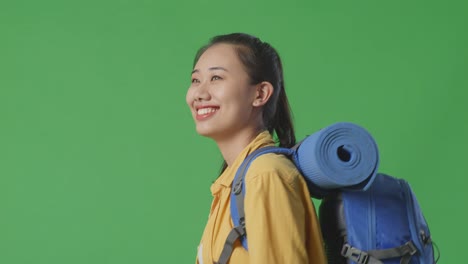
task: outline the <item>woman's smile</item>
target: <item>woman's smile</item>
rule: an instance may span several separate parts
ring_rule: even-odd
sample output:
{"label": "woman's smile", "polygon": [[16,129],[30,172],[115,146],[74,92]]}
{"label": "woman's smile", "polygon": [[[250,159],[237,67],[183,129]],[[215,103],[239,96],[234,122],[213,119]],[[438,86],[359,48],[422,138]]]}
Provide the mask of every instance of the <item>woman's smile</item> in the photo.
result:
{"label": "woman's smile", "polygon": [[203,107],[197,107],[196,110],[196,120],[198,121],[202,121],[207,119],[213,116],[219,109],[219,107],[215,106],[205,106]]}

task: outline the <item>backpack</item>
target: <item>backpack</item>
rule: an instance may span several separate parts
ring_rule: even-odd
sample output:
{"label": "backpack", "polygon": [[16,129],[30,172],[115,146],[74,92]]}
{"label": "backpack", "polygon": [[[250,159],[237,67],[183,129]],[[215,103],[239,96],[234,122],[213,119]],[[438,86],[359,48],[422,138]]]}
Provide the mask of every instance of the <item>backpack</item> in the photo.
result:
{"label": "backpack", "polygon": [[[388,264],[393,263],[410,264],[434,264],[432,244],[428,227],[409,185],[404,180],[398,180],[389,176],[377,173],[379,158],[377,147],[374,140],[366,130],[352,123],[337,123],[307,137],[292,148],[266,147],[257,150],[248,155],[237,171],[232,186],[230,203],[231,215],[234,227],[229,233],[217,264],[226,264],[230,257],[236,240],[240,239],[243,247],[248,250],[247,236],[245,226],[244,200],[245,190],[244,178],[251,163],[258,156],[269,153],[283,154],[291,159],[305,179],[312,197],[323,199],[319,214],[327,257],[330,264]],[[383,195],[397,193],[397,198]],[[393,262],[382,262],[377,259],[388,259]]]}
{"label": "backpack", "polygon": [[340,191],[329,195],[323,199],[319,209],[319,219],[325,244],[325,250],[329,264],[348,264],[352,263],[363,264],[431,264],[435,263],[430,231],[414,194],[409,184],[405,180],[396,178],[383,174],[378,174],[369,189],[365,191]]}

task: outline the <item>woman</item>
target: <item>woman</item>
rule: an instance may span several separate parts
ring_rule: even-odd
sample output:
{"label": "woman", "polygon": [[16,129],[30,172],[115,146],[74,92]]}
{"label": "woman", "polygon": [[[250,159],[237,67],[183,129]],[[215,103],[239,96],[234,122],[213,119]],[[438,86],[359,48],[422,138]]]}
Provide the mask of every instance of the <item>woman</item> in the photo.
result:
{"label": "woman", "polygon": [[[198,134],[214,139],[225,160],[221,175],[211,186],[213,200],[208,221],[198,249],[197,263],[204,264],[217,262],[223,249],[226,238],[233,226],[230,213],[230,199],[231,185],[237,169],[248,154],[259,148],[274,145],[273,134],[277,136],[280,147],[291,147],[296,143],[291,115],[284,87],[282,67],[280,59],[274,48],[255,37],[246,34],[236,33],[214,37],[209,44],[199,50],[195,59],[191,85],[187,92],[186,101],[191,110]],[[312,202],[304,180],[292,162],[285,156],[274,154],[265,154],[253,161],[245,177],[245,184],[247,191],[245,197],[245,220],[248,244],[248,251],[244,249],[239,241],[236,242],[229,263],[234,264],[275,264],[325,263],[321,234]]]}

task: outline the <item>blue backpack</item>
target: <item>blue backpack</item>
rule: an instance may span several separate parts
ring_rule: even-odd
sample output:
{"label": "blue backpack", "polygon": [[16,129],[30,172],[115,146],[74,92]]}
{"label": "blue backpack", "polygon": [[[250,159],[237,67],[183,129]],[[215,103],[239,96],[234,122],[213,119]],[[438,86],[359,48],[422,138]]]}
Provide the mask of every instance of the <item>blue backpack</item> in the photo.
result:
{"label": "blue backpack", "polygon": [[[397,263],[406,264],[433,264],[434,260],[429,230],[413,194],[407,183],[385,175],[377,173],[379,158],[377,147],[374,140],[366,130],[352,123],[337,123],[307,137],[292,148],[265,147],[252,152],[243,162],[237,171],[233,182],[230,203],[231,215],[234,226],[227,238],[221,255],[217,264],[225,264],[231,256],[236,240],[240,239],[243,247],[248,251],[248,245],[245,224],[244,199],[246,191],[244,181],[246,173],[252,161],[260,155],[271,153],[283,154],[291,159],[305,179],[312,197],[323,198],[319,215],[329,264],[383,264]],[[393,262],[383,262],[378,259],[388,259]]]}
{"label": "blue backpack", "polygon": [[383,174],[378,174],[370,188],[365,191],[342,191],[331,194],[323,199],[319,209],[319,215],[328,263],[333,264],[409,264],[431,264],[435,263],[430,231],[414,194],[406,180],[396,178]]}

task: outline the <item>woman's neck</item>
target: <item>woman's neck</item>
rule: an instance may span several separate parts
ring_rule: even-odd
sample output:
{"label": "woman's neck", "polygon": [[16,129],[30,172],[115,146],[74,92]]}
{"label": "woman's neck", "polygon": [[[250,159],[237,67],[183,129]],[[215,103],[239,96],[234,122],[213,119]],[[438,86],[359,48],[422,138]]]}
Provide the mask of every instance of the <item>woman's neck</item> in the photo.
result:
{"label": "woman's neck", "polygon": [[247,145],[248,145],[264,130],[256,128],[257,129],[247,129],[239,133],[237,133],[233,136],[231,136],[221,139],[215,140],[222,155],[224,159],[229,166],[234,162],[237,157]]}

